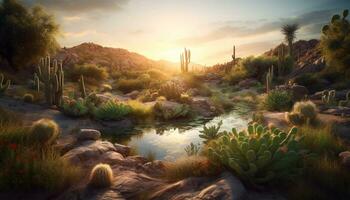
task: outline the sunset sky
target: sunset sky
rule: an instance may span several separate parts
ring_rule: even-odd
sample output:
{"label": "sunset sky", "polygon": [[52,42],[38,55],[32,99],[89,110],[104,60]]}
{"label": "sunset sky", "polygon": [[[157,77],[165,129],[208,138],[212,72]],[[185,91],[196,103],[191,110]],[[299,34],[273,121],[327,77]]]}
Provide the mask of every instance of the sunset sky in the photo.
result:
{"label": "sunset sky", "polygon": [[139,53],[155,60],[162,59],[178,62],[180,53],[184,47],[191,48],[193,62],[205,65],[210,65],[231,60],[232,46],[235,43],[238,56],[256,55],[264,52],[280,42],[283,38],[279,30],[282,24],[295,22],[300,24],[302,28],[297,35],[299,39],[320,38],[320,27],[328,21],[332,15],[350,7],[350,0],[21,0],[27,5],[41,4],[54,14],[61,27],[62,35],[59,39],[61,46],[70,47],[85,42],[93,42],[105,46],[123,48]]}

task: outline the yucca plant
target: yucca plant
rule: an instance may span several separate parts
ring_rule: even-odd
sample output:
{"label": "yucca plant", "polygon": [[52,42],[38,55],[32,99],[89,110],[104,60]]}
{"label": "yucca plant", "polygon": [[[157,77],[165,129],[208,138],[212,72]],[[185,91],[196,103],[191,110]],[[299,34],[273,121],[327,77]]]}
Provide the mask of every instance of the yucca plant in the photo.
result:
{"label": "yucca plant", "polygon": [[296,33],[300,27],[299,26],[298,24],[287,24],[283,26],[282,27],[281,32],[285,37],[285,41],[287,42],[289,50],[289,56],[293,57],[293,43],[296,38]]}
{"label": "yucca plant", "polygon": [[104,120],[119,120],[124,117],[131,113],[132,109],[131,107],[123,103],[115,101],[116,100],[111,100],[107,102],[98,107],[94,113],[94,115],[97,119]]}
{"label": "yucca plant", "polygon": [[208,128],[205,124],[202,131],[199,132],[203,134],[200,134],[199,137],[204,139],[203,143],[204,142],[206,144],[210,142],[212,140],[216,139],[222,135],[219,131],[222,125],[222,121],[221,121],[216,125],[210,126]]}

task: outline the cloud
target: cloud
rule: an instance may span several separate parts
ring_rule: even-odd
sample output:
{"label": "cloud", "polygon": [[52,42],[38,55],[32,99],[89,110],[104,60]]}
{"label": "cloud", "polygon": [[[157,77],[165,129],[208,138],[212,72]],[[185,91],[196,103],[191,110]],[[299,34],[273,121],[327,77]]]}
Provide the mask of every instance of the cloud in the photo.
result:
{"label": "cloud", "polygon": [[61,12],[72,13],[96,12],[107,12],[119,10],[130,0],[24,0],[24,2],[28,5],[34,5],[39,4],[49,9],[50,9]]}
{"label": "cloud", "polygon": [[96,30],[82,30],[84,31],[72,32],[64,32],[63,35],[65,37],[69,37],[80,38],[82,37],[96,35],[105,36],[107,35],[101,32],[97,32]]}
{"label": "cloud", "polygon": [[182,44],[191,45],[199,45],[205,43],[223,39],[227,38],[244,37],[266,34],[272,32],[279,31],[281,26],[288,23],[297,23],[302,27],[303,34],[315,34],[320,32],[320,27],[327,22],[332,14],[338,10],[321,10],[309,12],[295,17],[283,18],[273,21],[262,20],[252,21],[234,21],[218,22],[216,28],[212,30],[207,34],[191,37],[183,38],[177,41]]}

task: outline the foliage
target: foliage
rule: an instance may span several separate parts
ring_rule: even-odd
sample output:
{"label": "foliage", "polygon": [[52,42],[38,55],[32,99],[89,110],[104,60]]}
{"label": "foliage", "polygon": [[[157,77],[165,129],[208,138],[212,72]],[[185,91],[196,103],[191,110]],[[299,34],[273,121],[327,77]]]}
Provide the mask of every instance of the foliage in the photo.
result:
{"label": "foliage", "polygon": [[154,106],[154,112],[156,116],[162,119],[166,120],[170,120],[175,119],[188,117],[190,114],[190,108],[188,105],[184,104],[177,104],[173,106],[168,106],[166,101],[165,103],[162,101],[157,101],[155,105]]}
{"label": "foliage", "polygon": [[59,27],[55,22],[53,17],[45,12],[42,8],[37,6],[29,10],[24,6],[15,0],[3,0],[0,4],[0,57],[4,58],[13,69],[17,70],[21,67],[28,66],[35,63],[42,56],[52,53],[57,49],[58,45],[55,37],[58,33]]}
{"label": "foliage", "polygon": [[[149,85],[150,81],[150,79],[144,79],[140,78],[132,79],[123,79],[125,78],[118,80],[116,84],[116,87],[120,90],[125,93],[131,92],[135,90],[141,90],[145,88]],[[146,78],[145,76],[144,78]]]}
{"label": "foliage", "polygon": [[23,101],[27,103],[33,103],[34,101],[34,95],[29,93],[27,93],[23,95]]}
{"label": "foliage", "polygon": [[161,86],[158,93],[163,96],[164,96],[169,100],[179,100],[183,91],[183,90],[179,85],[174,82],[168,82],[168,83],[161,85]]}
{"label": "foliage", "polygon": [[[59,152],[57,152],[50,146],[44,149],[38,149],[31,138],[34,137],[32,129],[22,125],[20,118],[5,110],[6,116],[1,114],[0,133],[0,190],[3,191],[10,191],[9,190],[22,192],[27,191],[40,190],[53,191],[57,192],[70,186],[79,179],[80,173],[79,168],[72,166],[65,160],[61,158]],[[56,130],[56,128],[51,129],[41,128],[39,130]]]}
{"label": "foliage", "polygon": [[179,159],[174,162],[165,163],[165,177],[169,180],[173,181],[182,180],[182,179],[195,176],[195,177],[213,175],[219,172],[218,168],[211,163],[206,157],[198,156],[187,156],[189,157],[184,157]]}
{"label": "foliage", "polygon": [[184,147],[186,148],[184,149],[188,157],[189,156],[197,156],[199,152],[200,148],[200,144],[195,144],[191,142],[188,146]]}
{"label": "foliage", "polygon": [[301,152],[299,147],[300,143],[296,138],[297,129],[293,127],[288,134],[276,128],[269,129],[258,124],[248,125],[248,129],[238,133],[235,128],[232,129],[232,133],[226,133],[217,140],[211,143],[208,152],[209,156],[214,160],[219,162],[233,171],[248,183],[256,185],[276,182],[280,180],[292,179],[294,176],[299,174],[302,160]]}
{"label": "foliage", "polygon": [[119,120],[132,112],[132,108],[130,106],[123,103],[119,102],[115,100],[111,100],[102,104],[98,107],[94,113],[94,115],[97,119],[104,120]]}
{"label": "foliage", "polygon": [[109,164],[97,164],[92,170],[90,174],[89,183],[90,186],[97,188],[103,188],[111,186],[113,182],[113,172]]}
{"label": "foliage", "polygon": [[85,64],[81,65],[76,65],[71,69],[69,71],[68,76],[70,79],[71,80],[77,82],[79,81],[81,76],[84,76],[84,81],[85,79],[86,83],[94,85],[98,85],[100,84],[108,78],[108,74],[105,68],[98,66],[94,64]]}
{"label": "foliage", "polygon": [[89,115],[89,108],[87,102],[89,102],[85,99],[79,98],[78,100],[70,99],[65,100],[62,107],[62,110],[64,114],[72,117],[82,117],[87,115],[88,113]]}
{"label": "foliage", "polygon": [[136,100],[129,100],[126,104],[131,107],[131,115],[138,118],[144,118],[151,117],[153,114],[153,106],[141,102]]}
{"label": "foliage", "polygon": [[273,57],[270,57],[261,56],[257,57],[248,57],[240,61],[238,67],[242,70],[246,72],[248,77],[252,77],[256,78],[261,81],[265,80],[265,75],[272,65],[273,66],[277,66],[277,58]]}
{"label": "foliage", "polygon": [[311,124],[315,125],[315,124],[317,121],[317,116],[318,114],[316,106],[312,101],[302,101],[300,102],[296,102],[293,107],[292,111],[289,114],[288,111],[285,115],[286,121],[294,125]]}
{"label": "foliage", "polygon": [[201,135],[200,133],[199,137],[204,139],[204,143],[209,143],[209,142],[218,138],[223,134],[219,132],[219,131],[221,127],[223,122],[221,121],[216,125],[215,125],[208,127],[205,124],[202,131],[200,131]]}
{"label": "foliage", "polygon": [[299,28],[300,28],[298,24],[285,24],[287,25],[283,25],[281,29],[282,34],[285,36],[285,40],[288,44],[289,52],[289,56],[293,57],[293,42],[296,38],[296,34]]}
{"label": "foliage", "polygon": [[30,129],[30,136],[29,136],[33,143],[37,144],[41,146],[47,146],[53,144],[58,137],[60,132],[59,128],[55,121],[48,119],[41,119],[33,123]]}
{"label": "foliage", "polygon": [[247,72],[244,70],[240,70],[236,69],[236,70],[231,71],[231,73],[229,73],[224,76],[224,80],[233,85],[238,83],[245,78],[249,77],[248,76]]}
{"label": "foliage", "polygon": [[306,86],[307,86],[308,90],[312,93],[319,91],[326,87],[327,87],[327,85],[323,83],[321,78],[316,74],[312,73],[305,73],[301,75],[294,78],[293,81],[295,83],[299,85]]}
{"label": "foliage", "polygon": [[289,110],[292,106],[293,105],[292,96],[290,92],[282,90],[271,90],[267,95],[264,103],[267,110],[272,111],[282,111]]}
{"label": "foliage", "polygon": [[7,80],[5,84],[3,84],[4,82],[4,75],[2,74],[0,74],[0,96],[2,96],[10,86],[11,82],[10,80]]}
{"label": "foliage", "polygon": [[338,15],[334,15],[329,23],[323,27],[320,45],[322,52],[328,65],[326,70],[329,72],[337,72],[339,77],[343,77],[345,75],[348,79],[350,76],[349,63],[350,65],[350,56],[348,52],[350,52],[350,26],[349,21],[347,18],[348,14],[348,10],[345,10],[342,16]]}
{"label": "foliage", "polygon": [[210,98],[211,102],[213,103],[216,108],[222,112],[223,112],[232,108],[233,106],[233,102],[223,94],[219,92],[214,92]]}

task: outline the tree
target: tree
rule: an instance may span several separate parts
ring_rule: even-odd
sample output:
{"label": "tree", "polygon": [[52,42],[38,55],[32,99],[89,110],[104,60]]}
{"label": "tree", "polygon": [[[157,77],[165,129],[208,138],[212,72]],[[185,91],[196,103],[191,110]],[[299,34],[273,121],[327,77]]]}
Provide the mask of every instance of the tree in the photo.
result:
{"label": "tree", "polygon": [[334,15],[331,20],[331,22],[323,27],[322,32],[320,44],[321,49],[327,63],[328,69],[329,70],[340,73],[344,75],[350,76],[350,22],[346,19],[348,15],[349,11],[344,9],[342,16],[338,15]]}
{"label": "tree", "polygon": [[55,38],[59,31],[59,27],[55,22],[52,16],[47,14],[42,8],[37,6],[31,9],[26,8],[15,0],[3,0],[0,6],[0,57],[8,63],[9,67],[15,70],[31,65],[34,63],[38,62],[39,58],[54,52],[58,48],[58,44]]}
{"label": "tree", "polygon": [[289,52],[289,56],[293,57],[293,42],[296,38],[296,32],[298,31],[299,27],[299,25],[297,24],[285,24],[287,25],[283,25],[281,31],[283,35],[284,33],[285,39],[286,43],[287,41]]}

